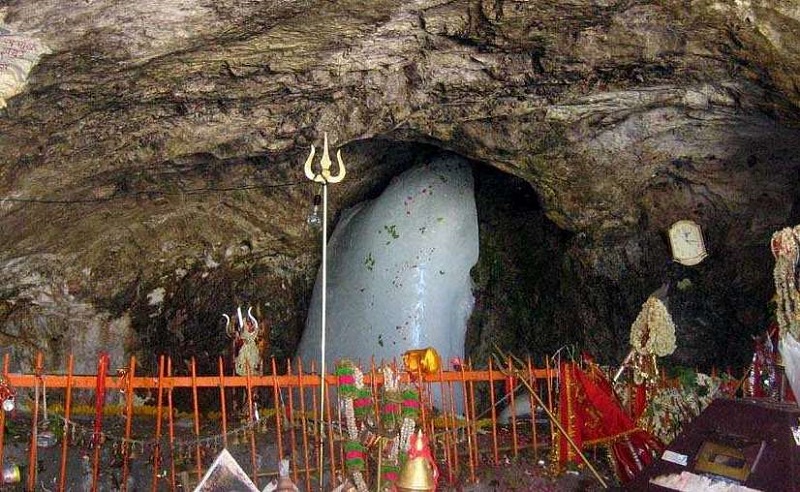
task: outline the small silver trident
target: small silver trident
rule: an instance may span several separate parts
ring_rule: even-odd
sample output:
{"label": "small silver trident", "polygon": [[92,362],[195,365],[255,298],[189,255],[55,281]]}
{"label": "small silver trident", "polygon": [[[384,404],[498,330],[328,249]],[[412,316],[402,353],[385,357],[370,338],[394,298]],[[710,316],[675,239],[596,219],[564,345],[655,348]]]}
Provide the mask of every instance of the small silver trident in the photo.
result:
{"label": "small silver trident", "polygon": [[346,172],[341,156],[341,150],[337,150],[337,159],[339,171],[339,175],[332,176],[330,171],[332,162],[329,155],[327,133],[324,134],[324,147],[323,154],[320,160],[320,172],[315,174],[312,170],[312,162],[315,155],[315,148],[312,144],[310,153],[304,165],[305,176],[310,180],[324,184],[331,183],[338,183],[344,179]]}

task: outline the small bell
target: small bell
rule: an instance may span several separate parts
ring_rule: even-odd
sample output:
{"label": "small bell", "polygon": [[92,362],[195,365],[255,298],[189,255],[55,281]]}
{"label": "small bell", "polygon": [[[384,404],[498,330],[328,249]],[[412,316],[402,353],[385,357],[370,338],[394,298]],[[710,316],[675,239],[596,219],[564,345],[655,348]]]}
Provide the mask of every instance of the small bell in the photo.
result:
{"label": "small bell", "polygon": [[411,436],[408,458],[401,471],[398,479],[395,485],[399,492],[426,491],[435,491],[438,475],[438,471],[431,455],[426,439],[420,429],[416,434]]}
{"label": "small bell", "polygon": [[432,491],[436,490],[433,475],[433,470],[428,461],[423,457],[416,457],[408,460],[403,467],[398,480],[395,485],[399,492]]}

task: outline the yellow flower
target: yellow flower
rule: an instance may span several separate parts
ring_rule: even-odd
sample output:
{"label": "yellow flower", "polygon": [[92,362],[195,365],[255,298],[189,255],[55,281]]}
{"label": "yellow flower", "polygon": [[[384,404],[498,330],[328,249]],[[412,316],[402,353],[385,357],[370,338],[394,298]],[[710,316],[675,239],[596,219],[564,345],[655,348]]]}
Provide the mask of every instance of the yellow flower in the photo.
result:
{"label": "yellow flower", "polygon": [[642,309],[631,327],[630,340],[631,345],[637,353],[645,355],[655,354],[656,356],[663,357],[674,352],[676,347],[675,326],[670,314],[662,301],[656,297],[650,296],[643,305]]}

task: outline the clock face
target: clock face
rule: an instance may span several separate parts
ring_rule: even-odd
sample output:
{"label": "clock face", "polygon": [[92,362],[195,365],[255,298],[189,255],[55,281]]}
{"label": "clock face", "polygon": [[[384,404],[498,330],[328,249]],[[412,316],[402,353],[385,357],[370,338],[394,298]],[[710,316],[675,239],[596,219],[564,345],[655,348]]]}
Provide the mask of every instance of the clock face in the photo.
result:
{"label": "clock face", "polygon": [[701,262],[707,255],[702,233],[700,226],[694,222],[689,220],[682,220],[673,224],[670,228],[668,233],[674,261],[689,266],[695,265]]}

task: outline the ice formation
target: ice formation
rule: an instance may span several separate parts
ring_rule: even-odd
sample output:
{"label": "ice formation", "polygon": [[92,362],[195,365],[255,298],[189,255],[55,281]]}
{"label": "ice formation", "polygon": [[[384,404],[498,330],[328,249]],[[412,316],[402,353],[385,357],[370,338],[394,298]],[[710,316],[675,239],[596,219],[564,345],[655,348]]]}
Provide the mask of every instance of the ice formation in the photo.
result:
{"label": "ice formation", "polygon": [[0,17],[0,110],[6,106],[6,100],[23,91],[27,81],[28,74],[37,63],[43,54],[49,53],[49,49],[39,40],[25,33],[17,33],[3,23],[2,17]]}
{"label": "ice formation", "polygon": [[[326,337],[326,363],[330,369],[337,359],[348,358],[367,367],[373,355],[376,363],[398,359],[407,350],[430,347],[436,348],[444,363],[454,356],[463,357],[466,323],[474,304],[471,287],[470,270],[478,260],[478,229],[471,168],[467,162],[457,157],[441,157],[426,164],[415,167],[397,176],[377,200],[362,203],[344,212],[328,244],[328,270]],[[321,279],[318,275],[307,320],[298,355],[307,363],[320,360],[321,314]]]}

